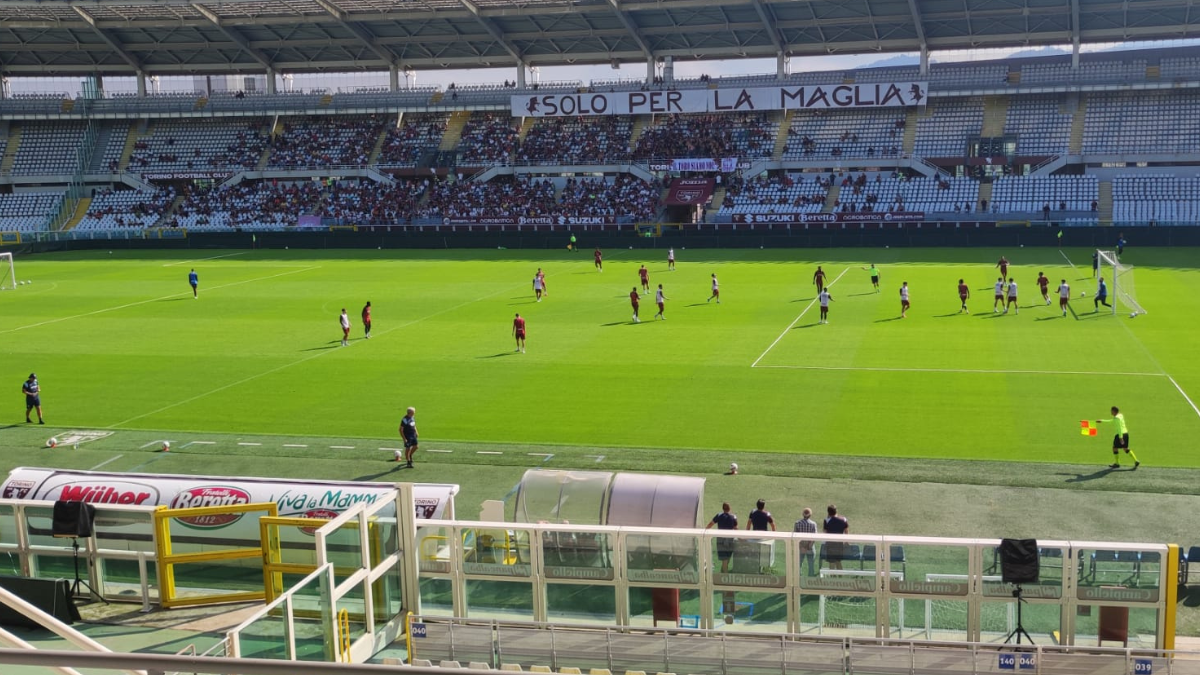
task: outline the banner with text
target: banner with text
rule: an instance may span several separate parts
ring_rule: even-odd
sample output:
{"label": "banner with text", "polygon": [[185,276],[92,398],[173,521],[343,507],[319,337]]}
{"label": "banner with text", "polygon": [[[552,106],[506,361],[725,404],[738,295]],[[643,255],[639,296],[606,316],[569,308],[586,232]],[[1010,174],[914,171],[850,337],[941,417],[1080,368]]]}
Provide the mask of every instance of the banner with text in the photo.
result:
{"label": "banner with text", "polygon": [[609,225],[618,223],[614,216],[506,216],[484,217],[449,217],[443,218],[443,224],[450,225]]}
{"label": "banner with text", "polygon": [[923,222],[926,218],[924,212],[857,212],[855,213],[784,213],[762,214],[735,214],[731,216],[732,222],[751,224],[756,223],[779,224],[804,223],[863,223],[886,222]]}
{"label": "banner with text", "polygon": [[519,95],[511,97],[511,112],[514,117],[564,117],[586,115],[620,115],[765,111],[772,110],[900,107],[925,105],[928,89],[927,82],[892,82],[882,83],[838,84],[686,90],[680,91],[641,91]]}

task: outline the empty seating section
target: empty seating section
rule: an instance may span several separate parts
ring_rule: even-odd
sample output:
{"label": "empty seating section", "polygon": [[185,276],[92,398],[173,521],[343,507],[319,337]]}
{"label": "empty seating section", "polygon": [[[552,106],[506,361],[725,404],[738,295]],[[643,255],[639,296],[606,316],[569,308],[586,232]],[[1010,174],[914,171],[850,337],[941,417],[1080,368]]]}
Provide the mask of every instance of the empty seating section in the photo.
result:
{"label": "empty seating section", "polygon": [[341,92],[333,94],[330,106],[335,108],[356,107],[413,106],[427,106],[438,89],[435,85],[405,89],[394,92],[390,92],[385,89],[373,91]]}
{"label": "empty seating section", "polygon": [[665,116],[657,125],[645,129],[638,141],[634,156],[640,159],[715,158],[731,157],[754,158],[770,157],[773,152],[778,121],[762,113],[741,113],[737,114],[698,114]]}
{"label": "empty seating section", "polygon": [[886,68],[873,68],[856,71],[853,80],[859,83],[904,81],[921,80],[922,78],[918,67],[890,67]]}
{"label": "empty seating section", "polygon": [[718,213],[722,215],[748,213],[817,213],[823,209],[826,199],[827,189],[817,174],[789,174],[781,176],[765,176],[743,183],[734,180],[727,188],[726,195]]}
{"label": "empty seating section", "polygon": [[998,213],[1017,212],[1042,212],[1047,205],[1053,211],[1092,211],[1097,202],[1099,194],[1098,180],[1096,176],[1086,175],[1076,176],[1063,176],[1035,177],[1002,177],[994,182],[991,203],[991,210]]}
{"label": "empty seating section", "polygon": [[0,194],[0,231],[11,231],[30,232],[46,229],[49,221],[58,211],[62,204],[63,194],[59,192],[19,192],[10,194]]}
{"label": "empty seating section", "polygon": [[1200,221],[1200,176],[1161,175],[1118,176],[1112,181],[1113,221],[1138,224],[1154,223],[1158,225],[1193,224]]}
{"label": "empty seating section", "polygon": [[1008,64],[990,64],[984,65],[962,64],[941,64],[935,63],[930,66],[930,71],[927,77],[932,86],[943,89],[993,87],[998,87],[1006,84],[1008,80],[1009,68]]}
{"label": "empty seating section", "polygon": [[273,94],[246,92],[213,92],[207,96],[201,93],[200,97],[206,98],[203,105],[204,110],[225,111],[271,108],[277,110],[291,110],[300,111],[322,106],[327,93],[315,90],[307,92],[282,92]]}
{"label": "empty seating section", "polygon": [[1195,153],[1200,151],[1200,111],[1195,94],[1167,91],[1140,91],[1123,93],[1102,93],[1089,95],[1084,126],[1083,153]]}
{"label": "empty seating section", "polygon": [[1163,58],[1160,65],[1160,79],[1171,81],[1175,80],[1194,81],[1200,80],[1200,57],[1187,57]]}
{"label": "empty seating section", "polygon": [[382,146],[377,162],[380,166],[397,167],[416,166],[426,154],[438,150],[449,119],[449,114],[413,114],[404,116],[402,126],[390,128]]}
{"label": "empty seating section", "polygon": [[544,118],[537,121],[529,130],[517,154],[517,158],[527,162],[553,164],[622,162],[629,158],[632,120],[629,116],[581,116],[565,118]]}
{"label": "empty seating section", "polygon": [[97,143],[89,170],[116,173],[119,169],[119,163],[125,147],[130,129],[132,123],[125,121],[108,123],[101,127],[97,137]]}
{"label": "empty seating section", "polygon": [[27,94],[18,93],[0,98],[0,112],[8,114],[51,114],[61,112],[66,101],[71,101],[71,98],[60,94]]}
{"label": "empty seating section", "polygon": [[297,223],[298,216],[315,212],[320,202],[320,189],[312,181],[295,184],[245,183],[226,188],[218,187],[208,190],[199,190],[189,195],[176,212],[174,225],[194,230],[220,230],[232,228],[251,229],[268,229],[293,226]]}
{"label": "empty seating section", "polygon": [[106,229],[115,228],[143,228],[155,226],[175,198],[174,189],[165,189],[153,192],[146,192],[138,190],[106,190],[95,193],[83,219],[74,227],[78,230]]}
{"label": "empty seating section", "polygon": [[129,171],[140,173],[252,169],[256,167],[266,146],[266,140],[262,133],[265,122],[261,120],[219,118],[215,119],[171,119],[152,122],[145,135],[136,142],[128,166]]}
{"label": "empty seating section", "polygon": [[905,125],[904,111],[872,110],[834,110],[830,111],[799,111],[794,115],[788,133],[788,139],[783,156],[783,160],[823,159],[831,157],[854,157],[859,158],[896,157],[901,154]]}
{"label": "empty seating section", "polygon": [[914,153],[923,157],[960,157],[965,155],[967,137],[980,134],[982,128],[984,108],[982,99],[975,98],[940,100],[931,103],[918,118]]}
{"label": "empty seating section", "polygon": [[839,211],[881,211],[896,212],[901,211],[935,213],[960,212],[973,212],[977,210],[979,186],[976,181],[966,178],[934,176],[909,179],[893,178],[883,178],[876,182],[869,181],[858,190],[857,194],[843,187],[839,193]]}
{"label": "empty seating section", "polygon": [[13,175],[69,175],[74,173],[78,161],[77,154],[82,143],[87,126],[86,122],[78,121],[29,121],[22,124],[21,142],[15,157],[12,171]]}
{"label": "empty seating section", "polygon": [[1024,64],[1021,69],[1021,84],[1045,84],[1071,82],[1076,83],[1114,83],[1121,84],[1133,81],[1146,81],[1147,60],[1136,59],[1129,62],[1110,60],[1081,62],[1077,68],[1073,68],[1068,60],[1055,63],[1032,63]]}
{"label": "empty seating section", "polygon": [[460,161],[465,163],[490,164],[505,163],[516,147],[518,134],[513,118],[507,114],[483,113],[473,115],[464,127],[459,145]]}
{"label": "empty seating section", "polygon": [[466,84],[462,85],[452,83],[448,85],[442,96],[441,103],[474,104],[493,104],[508,105],[511,96],[556,93],[570,93],[579,91],[585,87],[583,81],[558,81],[543,83],[528,83],[525,89],[517,88],[514,82],[507,86],[501,83]]}
{"label": "empty seating section", "polygon": [[1008,110],[1004,130],[1004,136],[1017,136],[1017,155],[1058,155],[1067,153],[1069,149],[1073,112],[1065,109],[1065,103],[1060,99],[1049,97],[1018,97],[1011,100]]}
{"label": "empty seating section", "polygon": [[382,116],[339,116],[329,117],[294,118],[285,121],[283,132],[274,137],[267,166],[274,168],[363,165],[367,163],[385,123]]}

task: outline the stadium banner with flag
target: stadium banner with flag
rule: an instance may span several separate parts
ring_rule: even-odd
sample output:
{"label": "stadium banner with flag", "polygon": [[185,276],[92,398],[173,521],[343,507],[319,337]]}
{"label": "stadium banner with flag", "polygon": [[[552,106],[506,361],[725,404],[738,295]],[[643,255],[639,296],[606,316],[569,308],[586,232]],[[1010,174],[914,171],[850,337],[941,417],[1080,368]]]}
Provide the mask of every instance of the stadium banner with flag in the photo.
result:
{"label": "stadium banner with flag", "polygon": [[879,83],[835,84],[658,91],[603,92],[515,95],[510,98],[511,112],[514,117],[566,117],[586,115],[622,115],[768,111],[772,110],[872,108],[924,106],[927,98],[928,82],[901,81]]}
{"label": "stadium banner with flag", "polygon": [[888,222],[922,222],[926,220],[925,212],[907,211],[905,212],[809,213],[738,214],[732,214],[731,218],[734,223],[855,223]]}
{"label": "stadium banner with flag", "polygon": [[715,190],[715,180],[711,178],[702,178],[700,179],[675,179],[671,182],[664,203],[668,205],[690,205],[703,204],[707,202]]}

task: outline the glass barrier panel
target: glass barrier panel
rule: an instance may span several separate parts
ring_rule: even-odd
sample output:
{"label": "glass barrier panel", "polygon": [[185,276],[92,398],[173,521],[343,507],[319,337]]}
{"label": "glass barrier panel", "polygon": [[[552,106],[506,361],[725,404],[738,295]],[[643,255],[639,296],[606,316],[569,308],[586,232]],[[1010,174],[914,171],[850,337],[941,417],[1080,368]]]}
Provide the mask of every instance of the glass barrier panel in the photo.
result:
{"label": "glass barrier panel", "polygon": [[[97,562],[101,588],[95,589],[102,595],[141,600],[142,593],[139,563],[135,560],[108,559],[101,557]],[[155,602],[159,599],[156,564],[151,560],[146,561],[146,572],[150,599]],[[86,574],[81,560],[81,577]]]}
{"label": "glass barrier panel", "polygon": [[451,572],[451,531],[449,527],[435,526],[422,526],[417,528],[417,549],[419,570],[423,575],[428,573],[447,574]]}
{"label": "glass barrier panel", "polygon": [[579,623],[609,625],[614,625],[616,621],[616,589],[610,586],[575,584],[547,583],[546,587],[548,615],[547,620],[553,623]]}
{"label": "glass barrier panel", "polygon": [[698,589],[684,588],[658,588],[630,587],[628,597],[629,603],[630,625],[637,626],[657,626],[662,621],[664,625],[685,627],[693,624],[698,628],[699,622],[701,597]]}
{"label": "glass barrier panel", "polygon": [[204,595],[237,592],[263,592],[263,575],[261,558],[245,558],[226,560],[212,560],[201,563],[173,565],[175,583],[180,597],[186,596],[189,590],[203,590]]}
{"label": "glass barrier panel", "polygon": [[1063,633],[1061,605],[1056,601],[1027,600],[1021,603],[1020,614],[1018,614],[1016,597],[1010,593],[1006,600],[986,598],[981,602],[980,638],[983,643],[1002,643],[1016,639],[1013,633],[1017,626],[1018,617],[1022,627],[1035,644],[1044,645],[1058,644]]}
{"label": "glass barrier panel", "polygon": [[846,595],[812,595],[802,594],[800,600],[801,616],[800,627],[802,632],[843,637],[876,637],[876,598],[872,596]]}
{"label": "glass barrier panel", "polygon": [[[713,614],[715,618],[715,628],[728,631],[786,633],[788,628],[787,605],[787,595],[783,593],[767,593],[740,591],[718,591],[713,593]],[[681,622],[682,627],[688,627],[685,622]]]}
{"label": "glass barrier panel", "polygon": [[[352,643],[366,635],[365,609],[365,587],[367,583],[365,579],[361,584],[357,584],[344,596],[338,599],[335,604],[336,635],[339,642],[347,639]],[[347,628],[349,633],[347,638],[346,632]],[[342,617],[345,611],[346,616]]]}
{"label": "glass barrier panel", "polygon": [[434,616],[454,616],[453,599],[453,582],[447,578],[438,578],[422,577],[419,582],[420,592],[420,609],[422,614]]}
{"label": "glass barrier panel", "polygon": [[[1038,581],[1022,583],[1022,597],[1028,600],[1047,599],[1061,599],[1063,591],[1064,565],[1071,565],[1067,549],[1060,547],[1045,546],[1038,548],[1039,576]],[[983,549],[983,564],[982,593],[985,598],[1012,598],[1016,587],[1012,584],[1003,581],[1003,571],[998,547],[991,547]]]}
{"label": "glass barrier panel", "polygon": [[466,599],[466,615],[472,618],[484,618],[529,621],[533,619],[533,598],[532,587],[529,582],[517,582],[476,579],[467,579],[465,583]]}
{"label": "glass barrier panel", "polygon": [[16,508],[12,505],[0,505],[0,543],[11,545],[17,544],[17,522],[15,514]]}
{"label": "glass barrier panel", "polygon": [[52,517],[53,511],[52,507],[29,506],[25,507],[26,518],[26,525],[30,546],[41,546],[60,547],[64,545],[70,547],[70,539],[57,539],[52,536]]}
{"label": "glass barrier panel", "polygon": [[155,552],[155,548],[151,534],[153,530],[153,521],[152,514],[148,512],[115,511],[98,506],[93,524],[97,548],[102,549],[129,551]]}
{"label": "glass barrier panel", "polygon": [[241,657],[246,658],[276,659],[283,660],[288,659],[287,650],[286,627],[285,614],[281,611],[267,613],[245,627],[238,634]]}
{"label": "glass barrier panel", "polygon": [[[970,589],[969,570],[969,558],[970,550],[967,545],[939,544],[887,544],[891,573],[888,588],[895,594],[951,596],[965,599]],[[866,545],[866,549],[867,558],[874,558],[874,545]],[[918,616],[924,611],[917,607]]]}
{"label": "glass barrier panel", "polygon": [[397,551],[404,552],[399,542],[399,532],[396,520],[392,518],[374,518],[372,522],[373,533],[368,538],[371,560],[378,561]]}
{"label": "glass barrier panel", "polygon": [[787,541],[774,539],[724,538],[713,538],[714,559],[718,563],[714,566],[713,583],[722,586],[748,586],[770,588],[783,588],[786,584],[786,573],[785,567]]}
{"label": "glass barrier panel", "polygon": [[965,599],[940,598],[892,598],[889,605],[889,637],[899,639],[913,639],[947,641],[962,641],[967,639],[969,634],[968,623],[969,606]]}
{"label": "glass barrier panel", "polygon": [[399,615],[403,607],[402,578],[403,567],[398,561],[395,566],[377,580],[373,589],[374,610],[375,622],[377,627]]}
{"label": "glass barrier panel", "polygon": [[464,574],[471,575],[495,576],[527,578],[532,575],[529,552],[529,532],[525,530],[496,529],[488,528],[463,528],[461,532],[463,548],[463,557],[462,566]]}
{"label": "glass barrier panel", "polygon": [[1157,626],[1157,612],[1154,608],[1104,605],[1081,604],[1076,607],[1075,630],[1075,645],[1080,646],[1130,647],[1140,649],[1154,649]]}
{"label": "glass barrier panel", "polygon": [[[1126,590],[1118,599],[1129,602],[1156,602],[1159,596],[1158,577],[1161,570],[1161,554],[1156,551],[1120,550],[1110,549],[1079,549],[1076,553],[1079,567],[1078,582],[1080,599],[1108,600],[1118,588]],[[1141,589],[1140,594],[1132,589]],[[1096,589],[1110,589],[1104,592]]]}
{"label": "glass barrier panel", "polygon": [[349,573],[362,568],[364,564],[358,520],[352,520],[344,524],[328,534],[326,541],[327,562],[333,563],[337,571],[345,571]]}
{"label": "glass barrier panel", "polygon": [[[33,573],[34,578],[61,578],[74,579],[75,564],[69,544],[62,552],[53,554],[45,553],[36,553],[32,555]],[[80,577],[87,580],[87,562],[81,547],[78,565]]]}
{"label": "glass barrier panel", "polygon": [[625,539],[627,572],[629,581],[647,583],[684,584],[695,584],[699,582],[699,546],[698,537],[694,535],[644,534],[628,534]]}
{"label": "glass barrier panel", "polygon": [[542,548],[545,576],[549,578],[589,580],[612,580],[614,576],[612,554],[612,538],[608,533],[552,531],[542,533]]}

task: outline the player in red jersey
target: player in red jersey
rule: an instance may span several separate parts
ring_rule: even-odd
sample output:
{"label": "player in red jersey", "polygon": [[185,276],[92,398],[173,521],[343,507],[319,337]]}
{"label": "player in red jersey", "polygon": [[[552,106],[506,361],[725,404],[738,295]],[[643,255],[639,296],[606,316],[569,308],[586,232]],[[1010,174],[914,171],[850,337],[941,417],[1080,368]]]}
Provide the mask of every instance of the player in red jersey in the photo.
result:
{"label": "player in red jersey", "polygon": [[1008,272],[1009,262],[1006,257],[1002,256],[996,265],[1000,269],[1001,277],[1007,279],[1008,277],[1007,270]]}
{"label": "player in red jersey", "polygon": [[1052,304],[1048,294],[1049,279],[1041,272],[1039,272],[1036,282],[1040,289],[1041,294],[1047,305]]}
{"label": "player in red jersey", "polygon": [[960,313],[969,313],[969,310],[967,306],[967,301],[970,296],[968,286],[961,277],[958,281],[958,290],[961,306]]}
{"label": "player in red jersey", "polygon": [[526,328],[525,319],[521,317],[517,312],[513,321],[512,328],[512,332],[515,339],[517,347],[515,351],[525,353]]}
{"label": "player in red jersey", "polygon": [[601,250],[597,247],[594,251],[594,264],[597,269],[602,272],[602,254]]}
{"label": "player in red jersey", "polygon": [[640,297],[637,288],[633,287],[630,294],[631,305],[633,310],[632,320],[635,324],[640,322],[639,315],[639,305]]}
{"label": "player in red jersey", "polygon": [[824,284],[826,275],[821,266],[819,266],[813,276],[813,283],[815,284],[818,295],[824,289]]}
{"label": "player in red jersey", "polygon": [[372,324],[371,311],[371,305],[370,301],[367,301],[361,312],[362,324],[363,322],[365,336],[366,340],[370,338]]}
{"label": "player in red jersey", "polygon": [[642,289],[647,292],[650,292],[649,277],[649,272],[643,263],[638,272]]}

